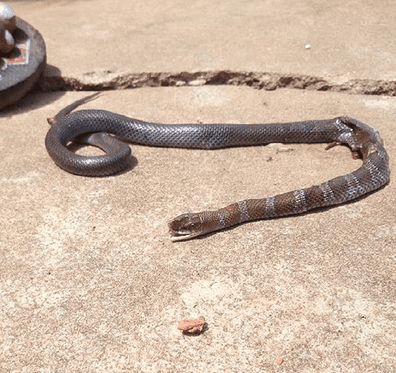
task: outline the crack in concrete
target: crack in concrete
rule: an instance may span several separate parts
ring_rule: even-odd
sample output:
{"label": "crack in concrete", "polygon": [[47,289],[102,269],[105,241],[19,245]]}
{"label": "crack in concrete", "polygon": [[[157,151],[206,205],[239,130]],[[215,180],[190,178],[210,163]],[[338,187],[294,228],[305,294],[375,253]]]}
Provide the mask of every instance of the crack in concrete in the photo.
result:
{"label": "crack in concrete", "polygon": [[306,75],[251,72],[238,72],[227,70],[223,71],[212,71],[169,73],[164,72],[154,73],[119,73],[111,71],[96,72],[83,74],[80,78],[65,77],[54,75],[47,75],[41,83],[41,90],[46,91],[93,91],[155,87],[218,85],[248,86],[253,88],[271,91],[279,88],[300,89],[319,91],[344,92],[349,94],[370,95],[396,96],[396,81],[361,79],[346,79],[336,78],[332,81],[328,79]]}

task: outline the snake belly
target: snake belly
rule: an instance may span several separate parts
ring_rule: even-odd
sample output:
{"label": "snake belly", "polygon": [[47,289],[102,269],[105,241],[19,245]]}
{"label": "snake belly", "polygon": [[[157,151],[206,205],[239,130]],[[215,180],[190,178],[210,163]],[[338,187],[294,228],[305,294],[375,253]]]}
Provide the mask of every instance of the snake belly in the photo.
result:
{"label": "snake belly", "polygon": [[[357,120],[347,117],[342,117],[324,120],[311,120],[288,123],[262,124],[161,124],[141,121],[103,110],[80,110],[62,117],[54,123],[47,134],[45,142],[48,153],[59,167],[74,174],[86,176],[104,176],[118,173],[127,167],[131,149],[117,138],[121,138],[134,143],[153,146],[204,149],[214,149],[228,147],[262,145],[270,143],[320,143],[343,144],[348,145],[354,154],[359,154],[363,161],[361,167],[353,172],[330,180],[321,184],[267,198],[242,200],[218,210],[183,214],[168,223],[172,241],[184,240],[252,220],[272,218],[301,213],[319,207],[339,204],[356,198],[379,188],[389,182],[390,176],[388,156],[377,131]],[[90,143],[100,147],[108,154],[101,156],[93,156],[89,157],[78,155],[68,149],[68,143],[84,135],[92,135],[98,133],[110,133],[118,137],[104,135],[106,144],[96,144],[94,139]]]}

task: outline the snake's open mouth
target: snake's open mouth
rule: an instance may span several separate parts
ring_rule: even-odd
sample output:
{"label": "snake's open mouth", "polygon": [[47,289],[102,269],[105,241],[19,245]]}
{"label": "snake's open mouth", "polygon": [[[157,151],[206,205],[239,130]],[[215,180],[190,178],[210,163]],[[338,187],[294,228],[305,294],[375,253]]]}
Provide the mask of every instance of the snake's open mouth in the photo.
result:
{"label": "snake's open mouth", "polygon": [[169,229],[170,237],[172,241],[178,241],[187,240],[194,237],[198,236],[199,234],[198,232],[194,232],[187,228],[175,227],[179,224],[177,224],[177,220],[174,220],[168,223]]}
{"label": "snake's open mouth", "polygon": [[190,232],[177,232],[173,231],[170,227],[170,231],[171,239],[172,241],[176,241],[187,240],[195,236],[195,235]]}
{"label": "snake's open mouth", "polygon": [[168,223],[169,229],[171,236],[171,241],[178,241],[190,239],[194,237],[198,236],[204,233],[203,225],[198,214],[190,213],[186,213],[188,214],[183,214],[178,216]]}

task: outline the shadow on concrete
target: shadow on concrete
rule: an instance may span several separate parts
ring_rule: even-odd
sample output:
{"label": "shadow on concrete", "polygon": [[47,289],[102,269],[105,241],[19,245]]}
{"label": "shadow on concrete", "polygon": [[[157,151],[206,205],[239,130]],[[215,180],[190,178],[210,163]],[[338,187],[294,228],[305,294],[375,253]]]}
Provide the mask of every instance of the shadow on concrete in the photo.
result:
{"label": "shadow on concrete", "polygon": [[48,92],[44,89],[45,85],[46,76],[49,75],[53,76],[56,75],[62,75],[59,69],[51,65],[47,65],[43,75],[42,75],[37,83],[33,87],[25,96],[15,103],[1,110],[0,111],[0,118],[8,117],[20,114],[39,109],[45,106],[50,105],[57,100],[63,96],[66,92],[64,91]]}

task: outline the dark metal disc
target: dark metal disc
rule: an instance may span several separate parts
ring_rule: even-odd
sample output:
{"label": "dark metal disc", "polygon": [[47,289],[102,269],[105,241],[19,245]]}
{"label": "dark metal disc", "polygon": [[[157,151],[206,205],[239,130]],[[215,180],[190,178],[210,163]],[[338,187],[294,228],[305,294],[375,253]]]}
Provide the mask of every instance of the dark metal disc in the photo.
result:
{"label": "dark metal disc", "polygon": [[45,43],[40,33],[30,25],[21,19],[17,17],[17,27],[13,34],[15,42],[15,46],[11,54],[6,56],[0,54],[0,109],[12,104],[22,98],[35,84],[44,70],[46,63],[46,50]]}

